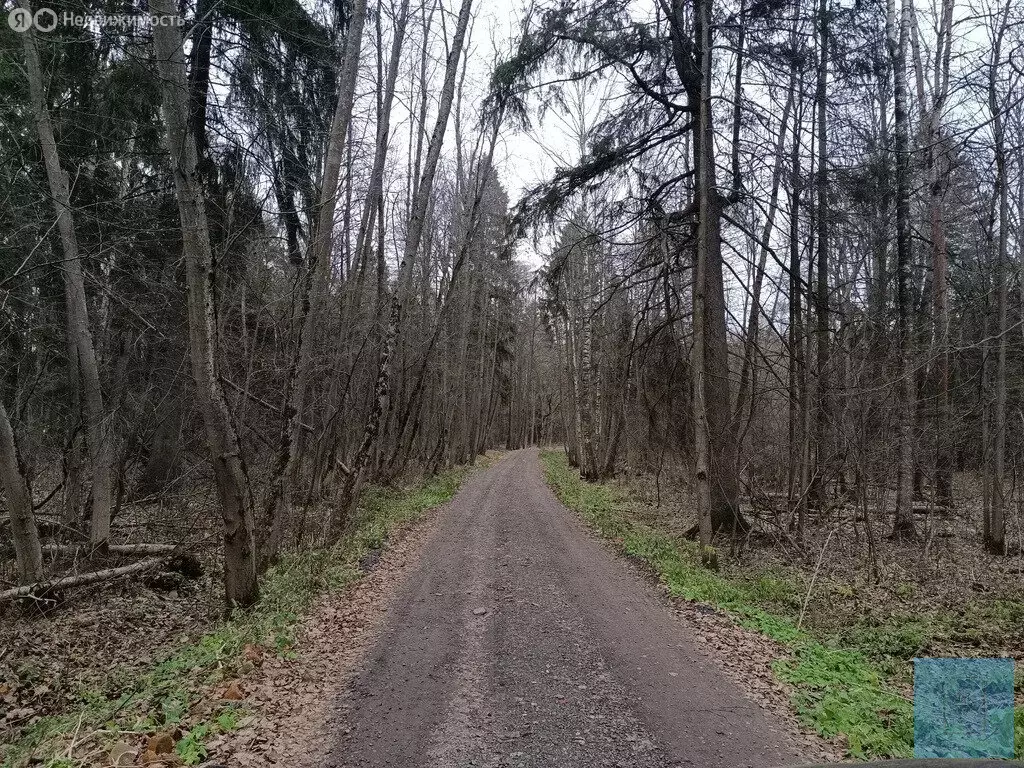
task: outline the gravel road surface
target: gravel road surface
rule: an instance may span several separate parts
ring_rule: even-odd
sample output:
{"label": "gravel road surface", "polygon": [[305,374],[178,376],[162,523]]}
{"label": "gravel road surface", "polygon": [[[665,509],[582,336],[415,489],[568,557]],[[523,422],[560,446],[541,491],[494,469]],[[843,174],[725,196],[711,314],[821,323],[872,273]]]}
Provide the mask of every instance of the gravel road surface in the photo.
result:
{"label": "gravel road surface", "polygon": [[545,485],[535,448],[511,453],[489,469],[476,473],[440,514],[439,524],[408,573],[379,639],[356,675],[335,716],[341,734],[329,764],[350,767],[464,768],[469,766],[565,768],[703,766],[782,766],[806,762],[774,717],[758,708],[698,650],[684,623],[677,619],[651,585],[605,548]]}

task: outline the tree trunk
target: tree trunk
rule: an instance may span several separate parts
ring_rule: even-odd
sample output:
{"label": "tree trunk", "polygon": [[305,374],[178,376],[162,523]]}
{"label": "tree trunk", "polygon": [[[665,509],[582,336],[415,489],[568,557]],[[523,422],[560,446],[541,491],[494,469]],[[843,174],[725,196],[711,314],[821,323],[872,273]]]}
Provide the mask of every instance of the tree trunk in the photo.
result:
{"label": "tree trunk", "polygon": [[8,509],[20,585],[35,583],[43,578],[42,555],[38,530],[35,519],[30,489],[19,460],[13,428],[4,405],[0,402],[0,482],[5,494],[5,504]]}
{"label": "tree trunk", "polygon": [[912,298],[911,288],[910,171],[908,128],[909,123],[906,68],[911,0],[902,0],[900,19],[896,19],[895,0],[887,0],[887,40],[894,81],[895,160],[897,251],[897,334],[899,345],[898,378],[898,452],[896,508],[893,530],[893,537],[915,539],[917,535],[912,511],[914,458],[914,415],[916,388],[912,362],[913,340],[911,329]]}
{"label": "tree trunk", "polygon": [[692,39],[686,32],[686,11],[682,2],[675,0],[671,19],[672,49],[675,67],[687,96],[687,103],[697,129],[691,151],[697,178],[697,266],[694,287],[694,342],[702,347],[694,353],[694,364],[701,364],[693,374],[702,391],[694,403],[698,496],[702,518],[709,516],[712,531],[742,531],[749,527],[739,512],[738,447],[734,438],[723,272],[721,221],[725,206],[730,202],[718,190],[715,176],[714,137],[712,114],[712,0],[699,0],[695,9]]}
{"label": "tree trunk", "polygon": [[[803,290],[799,235],[800,198],[802,191],[800,141],[803,110],[798,102],[797,113],[794,120],[790,170],[789,249],[789,380],[788,384],[789,404],[789,499],[794,511],[798,541],[802,541],[806,521],[808,480],[808,464],[805,450],[806,374],[802,296]],[[797,93],[799,98],[803,80],[801,76]]]}
{"label": "tree trunk", "polygon": [[815,300],[815,334],[817,386],[814,414],[814,466],[809,497],[815,508],[820,510],[824,502],[825,484],[829,471],[828,420],[831,414],[829,371],[830,359],[829,318],[829,243],[827,150],[827,96],[829,40],[828,0],[820,0],[818,11],[818,43],[819,53],[816,88],[817,148],[815,221],[817,246]]}
{"label": "tree trunk", "polygon": [[992,491],[991,512],[985,544],[990,553],[1002,555],[1006,554],[1005,537],[1005,521],[1007,506],[1007,483],[1005,475],[1007,387],[1008,311],[1008,241],[1010,224],[1008,200],[1009,181],[1008,177],[1003,112],[1004,107],[1000,102],[997,87],[998,70],[1001,64],[1001,49],[1011,3],[1000,10],[1000,23],[996,31],[989,71],[988,95],[989,107],[992,116],[996,175],[994,188],[998,209],[998,230],[994,277],[996,296],[996,362],[994,374],[994,412],[992,417],[993,447]]}
{"label": "tree trunk", "polygon": [[62,520],[63,524],[68,530],[81,532],[83,500],[85,496],[85,471],[86,467],[85,448],[82,426],[83,417],[82,408],[80,367],[78,363],[77,346],[70,316],[66,313],[68,368],[68,384],[70,391],[70,421],[67,442],[63,458],[63,476],[64,480]]}
{"label": "tree trunk", "polygon": [[201,183],[197,167],[196,145],[188,130],[189,100],[180,25],[168,21],[181,23],[176,4],[171,0],[151,0],[151,13],[166,20],[152,26],[154,50],[163,94],[163,111],[168,148],[171,156],[182,232],[187,287],[190,354],[198,404],[203,419],[224,525],[225,597],[228,609],[250,607],[258,598],[254,528],[254,504],[240,446],[218,373],[219,356],[215,296],[216,274]]}
{"label": "tree trunk", "polygon": [[[746,531],[750,527],[739,511],[738,445],[733,438],[732,408],[724,291],[721,234],[721,220],[723,201],[715,189],[712,177],[708,204],[705,210],[708,220],[703,232],[706,264],[704,274],[705,305],[703,339],[704,348],[703,405],[705,409],[711,447],[711,513],[713,530],[734,533]],[[711,143],[713,138],[709,135],[706,140]]]}
{"label": "tree trunk", "polygon": [[[92,476],[92,504],[90,542],[100,549],[109,538],[112,501],[112,446],[106,423],[98,363],[92,336],[82,263],[71,205],[68,175],[62,167],[48,109],[34,32],[30,27],[22,35],[27,75],[35,119],[64,256],[61,266],[64,282],[69,328],[72,332],[82,391],[86,432]],[[21,7],[31,13],[29,0],[20,0]]]}
{"label": "tree trunk", "polygon": [[580,278],[577,284],[579,288],[579,377],[579,397],[581,456],[581,476],[586,480],[597,480],[597,474],[594,427],[595,401],[595,388],[592,369],[593,325],[592,307],[597,303],[591,297],[593,290],[592,262],[594,258],[593,249],[599,246],[595,243],[589,242],[590,238],[585,233],[584,241],[581,245],[581,263],[575,266],[579,267]]}
{"label": "tree trunk", "polygon": [[716,500],[722,496],[714,492],[720,478],[715,476],[712,420],[709,413],[711,388],[721,383],[707,384],[713,367],[709,357],[710,345],[707,338],[712,325],[709,321],[708,291],[709,285],[708,273],[717,266],[721,267],[720,259],[718,222],[720,213],[715,196],[713,127],[711,117],[711,0],[699,0],[697,7],[698,18],[695,22],[697,42],[701,52],[699,71],[700,83],[698,102],[691,105],[697,116],[697,136],[694,144],[698,216],[696,260],[693,291],[693,329],[694,335],[692,351],[695,472],[696,495],[700,541],[705,553],[709,552],[715,528]]}
{"label": "tree trunk", "polygon": [[129,575],[133,575],[153,569],[165,562],[169,558],[162,556],[147,559],[129,565],[98,571],[66,576],[45,581],[40,581],[7,590],[0,591],[0,603],[23,597],[51,594],[60,590],[100,583]]}

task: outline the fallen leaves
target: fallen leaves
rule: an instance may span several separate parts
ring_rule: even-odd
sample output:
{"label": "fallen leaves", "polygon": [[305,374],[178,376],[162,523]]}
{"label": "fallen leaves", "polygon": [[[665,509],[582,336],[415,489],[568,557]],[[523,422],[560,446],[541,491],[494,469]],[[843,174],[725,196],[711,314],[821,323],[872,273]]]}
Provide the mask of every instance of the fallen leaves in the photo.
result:
{"label": "fallen leaves", "polygon": [[145,748],[139,760],[140,764],[149,768],[169,768],[173,766],[178,766],[184,763],[175,750],[175,744],[181,733],[177,730],[165,730],[149,736],[146,740]]}
{"label": "fallen leaves", "polygon": [[404,567],[429,533],[434,519],[431,515],[422,523],[394,535],[372,570],[349,589],[321,600],[315,611],[305,619],[297,636],[295,657],[282,658],[254,645],[242,648],[242,662],[252,665],[252,671],[244,678],[245,706],[254,713],[241,721],[235,731],[221,735],[207,744],[209,760],[236,768],[263,768],[282,764],[291,768],[313,768],[328,764],[338,726],[338,702],[344,710],[343,696],[349,675],[355,670],[365,649],[370,645],[404,574]]}
{"label": "fallen leaves", "polygon": [[147,751],[142,756],[140,764],[149,768],[168,768],[183,765],[182,759],[175,753],[167,753],[159,754]]}
{"label": "fallen leaves", "polygon": [[226,701],[240,701],[246,699],[246,693],[240,681],[233,680],[228,683],[226,687],[220,695],[220,699]]}
{"label": "fallen leaves", "polygon": [[34,715],[36,714],[36,710],[31,707],[20,707],[22,708],[10,709],[6,713],[3,719],[16,723],[30,719]]}
{"label": "fallen leaves", "polygon": [[248,643],[243,646],[242,656],[244,660],[248,661],[257,666],[262,665],[264,658],[263,647],[249,643]]}
{"label": "fallen leaves", "polygon": [[[98,691],[114,699],[126,691],[125,685],[173,647],[181,645],[184,638],[195,637],[220,621],[220,584],[210,575],[189,583],[189,590],[173,597],[150,590],[137,580],[125,580],[76,590],[72,599],[43,613],[34,609],[4,616],[4,650],[0,654],[0,746],[15,743],[18,731],[38,717],[76,713],[81,706],[81,690]],[[205,520],[213,519],[201,498],[183,507],[176,519],[182,530],[168,530],[166,524],[160,533],[170,538],[205,534]],[[157,506],[127,505],[114,528],[122,536],[149,534],[147,527],[151,517],[167,518]]]}
{"label": "fallen leaves", "polygon": [[172,752],[174,749],[175,738],[176,734],[171,731],[163,731],[149,736],[146,743],[146,752],[151,752],[157,755]]}

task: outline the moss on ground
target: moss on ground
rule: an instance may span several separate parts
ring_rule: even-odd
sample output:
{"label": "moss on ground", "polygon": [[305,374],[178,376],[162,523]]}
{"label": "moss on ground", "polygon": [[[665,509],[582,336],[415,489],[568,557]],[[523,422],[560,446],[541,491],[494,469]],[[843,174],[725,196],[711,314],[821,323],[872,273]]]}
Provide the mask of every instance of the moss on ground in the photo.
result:
{"label": "moss on ground", "polygon": [[[777,677],[795,687],[791,703],[799,719],[825,737],[843,736],[851,758],[910,757],[913,753],[913,705],[901,693],[911,681],[909,660],[943,636],[957,634],[995,638],[1024,619],[1024,603],[997,601],[971,603],[955,614],[936,611],[924,616],[895,615],[869,623],[853,620],[848,625],[824,629],[798,621],[806,588],[799,574],[774,571],[724,575],[702,567],[698,544],[638,521],[621,489],[607,485],[584,482],[568,464],[563,452],[547,451],[541,457],[547,481],[562,502],[578,512],[597,533],[615,543],[623,553],[644,563],[656,574],[673,596],[709,604],[723,611],[741,625],[778,641],[790,654],[773,665]],[[1024,709],[1016,709],[1016,757],[1024,756]]]}

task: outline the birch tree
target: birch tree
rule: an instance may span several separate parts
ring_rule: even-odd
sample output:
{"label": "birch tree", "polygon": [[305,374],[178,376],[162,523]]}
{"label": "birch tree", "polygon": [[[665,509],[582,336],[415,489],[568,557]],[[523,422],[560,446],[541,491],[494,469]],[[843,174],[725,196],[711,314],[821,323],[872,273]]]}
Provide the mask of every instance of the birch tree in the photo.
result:
{"label": "birch tree", "polygon": [[403,286],[409,275],[423,238],[425,221],[454,98],[456,81],[472,8],[472,0],[463,0],[447,55],[444,80],[439,96],[438,111],[428,146],[425,161],[414,191],[405,242],[388,311],[388,318],[374,390],[374,403],[342,489],[331,528],[340,533],[348,519],[354,499],[358,496],[364,473],[389,401],[389,387],[394,354],[399,332],[404,299]]}

